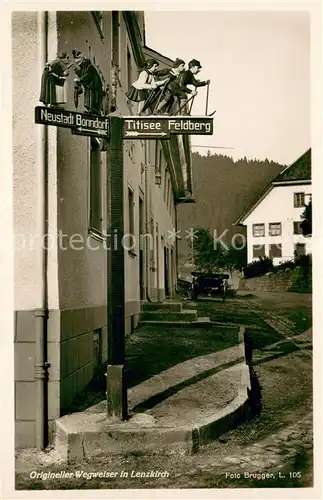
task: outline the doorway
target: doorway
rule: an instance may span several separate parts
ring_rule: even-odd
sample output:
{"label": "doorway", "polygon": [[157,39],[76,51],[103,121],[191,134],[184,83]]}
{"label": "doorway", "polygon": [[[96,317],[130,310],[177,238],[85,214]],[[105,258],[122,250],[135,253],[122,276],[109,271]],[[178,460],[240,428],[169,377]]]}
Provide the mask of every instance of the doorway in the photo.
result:
{"label": "doorway", "polygon": [[143,201],[140,197],[139,200],[139,255],[139,278],[140,296],[140,300],[145,300],[145,276],[144,255],[144,247],[143,243],[144,239],[143,237],[144,233],[144,205]]}
{"label": "doorway", "polygon": [[168,248],[166,247],[164,247],[164,275],[165,293],[165,294],[166,299],[169,295],[169,255]]}

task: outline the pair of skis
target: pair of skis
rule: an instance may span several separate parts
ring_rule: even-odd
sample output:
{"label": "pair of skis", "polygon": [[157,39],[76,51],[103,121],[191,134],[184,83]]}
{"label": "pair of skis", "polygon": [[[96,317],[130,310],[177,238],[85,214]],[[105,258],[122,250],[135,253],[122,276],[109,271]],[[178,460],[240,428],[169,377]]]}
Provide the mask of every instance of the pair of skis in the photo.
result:
{"label": "pair of skis", "polygon": [[[190,114],[191,112],[195,96],[195,95],[189,98],[180,108],[173,113],[168,116],[174,116],[178,114],[190,101],[191,103],[189,113]],[[209,84],[208,82],[207,86],[206,107],[205,116],[210,117],[211,117],[215,114],[216,110],[209,114],[208,113],[209,88]],[[156,104],[154,108],[153,114],[155,114],[156,108],[157,108],[166,89],[167,85],[168,82],[166,82],[159,96]],[[149,105],[152,100],[153,95],[155,91],[153,90],[148,97],[144,106],[143,111],[147,109],[148,109]]]}

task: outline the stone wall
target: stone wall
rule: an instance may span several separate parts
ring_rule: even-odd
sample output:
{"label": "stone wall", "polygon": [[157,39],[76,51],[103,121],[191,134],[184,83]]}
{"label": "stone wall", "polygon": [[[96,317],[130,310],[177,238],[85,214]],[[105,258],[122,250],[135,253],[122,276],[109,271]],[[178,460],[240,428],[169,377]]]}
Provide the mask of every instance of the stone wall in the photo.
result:
{"label": "stone wall", "polygon": [[282,270],[275,273],[268,273],[263,276],[248,279],[244,278],[240,279],[239,290],[253,291],[258,292],[280,292],[287,291],[308,293],[312,293],[312,278],[311,269],[296,267],[298,268]]}

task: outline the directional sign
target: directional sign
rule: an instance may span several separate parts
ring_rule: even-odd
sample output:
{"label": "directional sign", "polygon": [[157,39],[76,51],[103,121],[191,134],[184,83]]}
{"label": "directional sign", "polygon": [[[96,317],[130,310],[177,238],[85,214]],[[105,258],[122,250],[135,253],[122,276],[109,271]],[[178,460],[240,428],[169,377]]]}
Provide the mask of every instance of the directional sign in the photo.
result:
{"label": "directional sign", "polygon": [[40,124],[57,126],[70,128],[78,131],[77,133],[84,135],[94,135],[97,137],[108,137],[109,133],[109,118],[101,116],[91,115],[84,113],[80,113],[54,108],[41,107],[39,106],[35,108],[35,122]]}
{"label": "directional sign", "polygon": [[169,138],[169,134],[166,132],[148,132],[132,131],[128,130],[124,132],[124,138],[152,139],[156,138],[157,139],[165,139]]}
{"label": "directional sign", "polygon": [[170,134],[208,135],[213,135],[213,118],[205,117],[171,116],[162,116],[151,116],[147,117],[139,116],[124,116],[124,138],[139,139],[154,139],[152,138],[164,139],[169,138]]}
{"label": "directional sign", "polygon": [[74,128],[71,130],[73,135],[79,135],[95,137],[100,138],[107,138],[108,136],[107,132],[103,130],[97,130],[86,128],[80,127],[78,128]]}
{"label": "directional sign", "polygon": [[[206,135],[213,135],[213,118],[205,116],[163,116],[123,116],[124,134],[124,139],[168,139],[171,134]],[[74,112],[57,108],[49,108],[39,106],[35,108],[35,122],[40,124],[71,128],[73,134],[91,136],[102,138],[109,138],[109,124],[110,120],[109,116],[100,116]]]}

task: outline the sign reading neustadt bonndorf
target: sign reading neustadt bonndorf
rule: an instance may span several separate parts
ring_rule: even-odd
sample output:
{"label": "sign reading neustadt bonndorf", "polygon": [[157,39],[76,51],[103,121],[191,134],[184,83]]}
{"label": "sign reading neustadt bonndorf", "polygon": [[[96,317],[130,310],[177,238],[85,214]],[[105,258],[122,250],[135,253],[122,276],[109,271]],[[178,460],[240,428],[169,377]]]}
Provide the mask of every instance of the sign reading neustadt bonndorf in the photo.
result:
{"label": "sign reading neustadt bonndorf", "polygon": [[56,108],[38,107],[35,108],[35,122],[41,124],[72,128],[77,133],[84,135],[93,135],[107,138],[109,133],[109,118],[101,116],[91,115],[64,110]]}
{"label": "sign reading neustadt bonndorf", "polygon": [[171,116],[156,116],[152,117],[132,116],[123,116],[124,126],[124,138],[139,139],[152,138],[157,138],[164,139],[169,138],[170,134],[208,135],[213,135],[213,118],[206,117]]}

